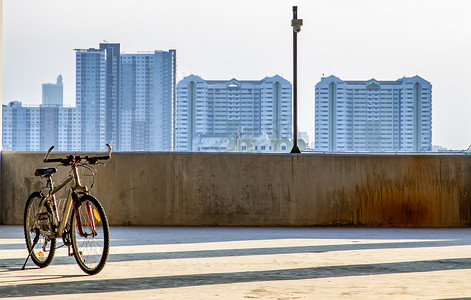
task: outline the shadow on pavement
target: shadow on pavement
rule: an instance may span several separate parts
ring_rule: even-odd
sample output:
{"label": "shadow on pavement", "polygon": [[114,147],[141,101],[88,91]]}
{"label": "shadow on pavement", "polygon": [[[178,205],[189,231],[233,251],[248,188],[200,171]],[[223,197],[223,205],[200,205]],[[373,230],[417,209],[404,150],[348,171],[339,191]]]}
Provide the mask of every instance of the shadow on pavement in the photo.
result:
{"label": "shadow on pavement", "polygon": [[237,283],[306,279],[327,278],[351,276],[360,276],[438,271],[471,269],[471,259],[449,259],[418,261],[412,261],[392,263],[366,264],[288,269],[261,271],[237,272],[217,273],[173,276],[163,276],[132,278],[93,280],[93,278],[70,282],[55,282],[44,284],[19,284],[12,286],[0,287],[0,294],[4,297],[13,297],[59,295],[86,293],[94,293],[124,291],[133,291],[168,288]]}
{"label": "shadow on pavement", "polygon": [[[111,252],[108,258],[108,262],[133,261],[139,261],[192,258],[206,258],[227,257],[242,256],[265,255],[293,254],[310,253],[320,253],[340,251],[370,250],[381,249],[400,249],[430,247],[444,247],[466,245],[470,244],[459,240],[452,240],[450,241],[420,241],[406,242],[384,243],[358,243],[334,245],[308,246],[280,247],[253,248],[243,249],[204,250],[188,251],[149,252],[143,253],[122,253],[116,254],[112,253],[116,243],[111,243]],[[22,266],[25,260],[21,258],[13,259],[0,259],[0,273],[5,271],[1,269],[13,270],[15,266]],[[54,258],[53,264],[59,265],[62,264],[75,264],[75,260],[71,257],[58,256]],[[29,265],[33,265],[30,260]]]}

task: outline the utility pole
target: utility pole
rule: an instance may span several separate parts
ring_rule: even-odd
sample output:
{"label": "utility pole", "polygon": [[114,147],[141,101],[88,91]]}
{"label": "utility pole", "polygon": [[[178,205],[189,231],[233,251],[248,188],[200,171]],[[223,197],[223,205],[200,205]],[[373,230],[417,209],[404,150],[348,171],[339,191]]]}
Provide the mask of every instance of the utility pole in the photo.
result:
{"label": "utility pole", "polygon": [[303,24],[303,20],[297,18],[297,6],[293,6],[293,18],[291,24],[293,28],[293,112],[294,116],[293,133],[293,147],[290,153],[301,153],[298,147],[297,127],[297,33],[301,31],[301,27]]}

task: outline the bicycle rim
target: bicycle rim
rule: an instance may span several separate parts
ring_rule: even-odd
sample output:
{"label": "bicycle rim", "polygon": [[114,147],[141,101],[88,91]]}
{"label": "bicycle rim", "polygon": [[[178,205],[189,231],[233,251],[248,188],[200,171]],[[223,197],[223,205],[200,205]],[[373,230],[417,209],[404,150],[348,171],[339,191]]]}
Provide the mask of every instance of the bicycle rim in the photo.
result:
{"label": "bicycle rim", "polygon": [[[51,263],[54,256],[56,243],[56,239],[48,236],[45,232],[51,232],[51,227],[50,220],[46,220],[47,211],[44,205],[40,210],[40,205],[43,198],[40,193],[36,192],[36,193],[31,194],[26,203],[24,214],[24,233],[28,251],[30,251],[35,239],[38,234],[38,241],[31,252],[31,259],[37,266],[42,268],[47,266]],[[39,217],[40,213],[43,213],[43,218]]]}
{"label": "bicycle rim", "polygon": [[71,236],[75,259],[82,270],[86,273],[92,275],[101,271],[105,264],[109,253],[109,228],[107,219],[101,204],[94,198],[87,195],[80,199],[80,204],[78,208],[78,212],[80,223],[78,222],[75,209],[72,218],[72,227]]}

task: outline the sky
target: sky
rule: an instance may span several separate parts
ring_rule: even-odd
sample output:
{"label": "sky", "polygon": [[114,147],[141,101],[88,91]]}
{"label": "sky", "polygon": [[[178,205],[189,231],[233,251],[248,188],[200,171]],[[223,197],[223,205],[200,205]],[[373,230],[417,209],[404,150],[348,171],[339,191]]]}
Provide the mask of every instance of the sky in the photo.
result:
{"label": "sky", "polygon": [[75,106],[75,49],[97,48],[100,42],[120,43],[122,52],[129,52],[177,49],[177,82],[192,73],[208,80],[258,80],[278,74],[292,82],[293,56],[292,6],[298,6],[298,16],[304,23],[298,36],[298,129],[308,133],[312,142],[314,138],[314,86],[324,76],[334,75],[344,80],[391,80],[418,75],[432,83],[432,144],[458,150],[467,148],[471,143],[471,35],[471,1],[467,0],[303,0],[171,0],[3,0],[3,105],[14,100],[29,105],[41,104],[42,83],[55,83],[59,73],[63,76],[65,105]]}

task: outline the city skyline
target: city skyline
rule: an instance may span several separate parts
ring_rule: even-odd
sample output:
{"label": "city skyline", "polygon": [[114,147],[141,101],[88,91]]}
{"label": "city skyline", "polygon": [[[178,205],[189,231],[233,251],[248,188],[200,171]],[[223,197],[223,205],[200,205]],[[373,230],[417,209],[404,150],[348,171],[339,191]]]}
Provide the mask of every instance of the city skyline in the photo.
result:
{"label": "city skyline", "polygon": [[[2,144],[4,150],[17,151],[45,151],[53,144],[60,151],[99,151],[105,142],[114,146],[115,151],[171,151],[214,151],[285,152],[291,149],[292,122],[291,118],[292,90],[291,83],[278,75],[257,80],[241,81],[236,79],[207,81],[195,75],[187,76],[174,86],[176,50],[165,51],[157,50],[152,53],[126,54],[113,58],[113,49],[121,45],[114,44],[108,49],[97,48],[76,49],[77,87],[77,106],[65,107],[60,103],[44,103],[39,106],[23,106],[21,102],[14,101],[2,106]],[[120,77],[117,91],[107,88],[107,84]],[[119,107],[119,118],[107,113],[110,108]],[[111,100],[111,106],[107,101],[109,92],[113,95],[119,93],[121,97]],[[118,142],[113,144],[111,133],[115,127]],[[301,149],[306,149],[306,141],[301,141]],[[175,87],[177,87],[177,100],[174,101]],[[61,88],[56,96],[62,96]],[[115,62],[109,65],[109,59]],[[57,81],[61,83],[60,74]],[[171,137],[175,137],[174,145]]]}
{"label": "city skyline", "polygon": [[56,84],[43,84],[43,103],[39,106],[23,106],[21,102],[15,101],[2,106],[3,115],[2,120],[2,143],[4,150],[23,151],[34,151],[47,150],[52,144],[60,151],[98,151],[107,143],[113,145],[115,151],[171,151],[173,143],[173,119],[175,100],[175,76],[176,50],[167,51],[157,50],[151,52],[131,54],[120,54],[120,44],[99,43],[99,48],[76,49],[76,106],[63,107],[63,94],[62,75],[58,76]]}
{"label": "city skyline", "polygon": [[471,8],[471,3],[464,1],[397,1],[390,3],[362,0],[352,2],[342,0],[310,2],[306,1],[242,1],[228,9],[228,1],[175,1],[171,3],[160,1],[115,1],[112,9],[108,1],[82,1],[78,3],[50,0],[43,1],[5,0],[4,5],[4,28],[3,105],[13,101],[20,101],[27,105],[41,103],[41,84],[54,81],[58,74],[63,74],[64,92],[64,105],[75,105],[73,49],[101,41],[118,42],[126,45],[125,52],[150,49],[177,49],[179,56],[177,71],[177,82],[189,74],[196,74],[208,79],[219,78],[228,80],[233,77],[243,80],[278,74],[292,82],[292,30],[290,25],[292,5],[298,5],[298,17],[305,21],[298,38],[298,71],[299,131],[308,131],[311,141],[314,137],[314,85],[321,77],[335,74],[345,80],[356,79],[365,80],[410,77],[419,75],[433,83],[433,144],[453,149],[466,149],[471,142],[467,113],[471,108],[471,98],[462,87],[471,81],[471,40],[463,38],[471,28],[466,12]]}

